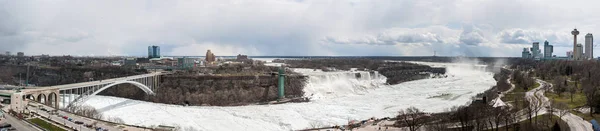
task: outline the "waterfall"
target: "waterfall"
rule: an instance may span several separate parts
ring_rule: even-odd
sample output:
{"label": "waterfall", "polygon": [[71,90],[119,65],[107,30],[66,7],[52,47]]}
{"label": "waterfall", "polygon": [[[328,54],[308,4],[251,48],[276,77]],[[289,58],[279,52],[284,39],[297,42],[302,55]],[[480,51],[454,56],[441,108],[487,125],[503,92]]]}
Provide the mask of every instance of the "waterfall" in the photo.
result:
{"label": "waterfall", "polygon": [[305,96],[312,99],[329,98],[345,96],[352,95],[361,95],[369,92],[369,89],[377,88],[385,85],[386,78],[375,71],[371,72],[365,71],[346,71],[328,72],[324,72],[320,70],[306,69],[294,69],[295,71],[303,74],[308,76],[307,82],[304,88]]}

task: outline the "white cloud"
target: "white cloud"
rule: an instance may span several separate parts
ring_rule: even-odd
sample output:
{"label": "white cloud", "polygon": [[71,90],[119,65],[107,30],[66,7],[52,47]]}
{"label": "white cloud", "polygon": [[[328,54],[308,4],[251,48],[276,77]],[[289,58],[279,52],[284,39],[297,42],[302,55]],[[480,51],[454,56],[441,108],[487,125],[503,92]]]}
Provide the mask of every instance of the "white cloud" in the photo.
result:
{"label": "white cloud", "polygon": [[301,1],[287,0],[225,0],[213,1],[209,0],[191,1],[180,0],[170,1],[146,0],[120,1],[113,0],[97,1],[64,1],[0,1],[0,51],[23,51],[27,54],[48,54],[59,55],[66,54],[83,55],[94,54],[99,55],[124,54],[144,56],[149,45],[160,45],[164,55],[202,55],[203,53],[195,54],[193,50],[200,50],[205,47],[214,48],[216,54],[297,55],[428,55],[435,50],[440,55],[507,56],[519,56],[521,48],[534,41],[547,41],[558,46],[568,46],[572,38],[569,33],[576,25],[583,34],[600,30],[598,25],[600,10],[593,10],[600,1],[588,0],[561,1],[557,0],[533,1],[511,0],[487,0],[483,1],[463,0],[381,0],[374,1],[358,0],[347,1],[327,0],[305,0]]}

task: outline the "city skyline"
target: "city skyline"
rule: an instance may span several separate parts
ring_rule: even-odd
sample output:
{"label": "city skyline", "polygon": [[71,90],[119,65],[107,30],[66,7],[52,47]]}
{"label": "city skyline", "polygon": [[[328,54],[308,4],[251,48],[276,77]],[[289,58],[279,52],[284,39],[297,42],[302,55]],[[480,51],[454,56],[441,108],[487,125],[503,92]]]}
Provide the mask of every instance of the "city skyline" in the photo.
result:
{"label": "city skyline", "polygon": [[[599,1],[519,1],[515,0],[503,1],[498,0],[477,2],[460,0],[452,1],[435,0],[429,1],[318,1],[305,0],[285,1],[245,1],[176,1],[172,2],[150,1],[132,1],[124,3],[113,1],[99,1],[87,2],[67,1],[45,2],[7,1],[0,2],[0,19],[0,51],[24,52],[28,55],[39,55],[44,54],[59,55],[107,56],[114,55],[143,56],[147,54],[146,46],[153,45],[161,46],[161,54],[168,56],[202,56],[205,50],[211,49],[217,54],[225,56],[234,56],[238,54],[246,54],[250,56],[275,56],[279,55],[294,56],[432,56],[434,52],[438,56],[468,56],[519,57],[521,49],[530,46],[532,42],[549,41],[554,47],[554,53],[560,56],[572,49],[573,40],[570,31],[575,27],[582,32],[577,41],[584,44],[584,34],[597,32],[600,28],[594,23],[600,19],[597,11],[591,10]],[[118,5],[120,8],[113,10],[105,10]]]}

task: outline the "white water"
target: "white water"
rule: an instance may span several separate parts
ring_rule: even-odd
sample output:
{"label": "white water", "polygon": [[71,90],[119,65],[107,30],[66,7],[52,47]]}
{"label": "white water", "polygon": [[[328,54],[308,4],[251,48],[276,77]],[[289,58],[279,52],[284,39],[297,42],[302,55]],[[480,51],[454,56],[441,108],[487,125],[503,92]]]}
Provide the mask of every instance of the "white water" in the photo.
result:
{"label": "white water", "polygon": [[384,86],[386,79],[385,77],[376,72],[356,71],[325,72],[321,70],[307,69],[292,69],[296,72],[309,76],[307,83],[304,89],[305,95],[313,100],[319,99],[332,98],[344,96],[355,95],[363,95],[368,93],[372,89]]}
{"label": "white water", "polygon": [[[488,89],[495,84],[492,74],[475,69],[458,67],[449,67],[448,72],[452,77],[445,78],[429,79],[407,82],[396,85],[384,85],[380,83],[386,79],[375,75],[367,75],[363,72],[357,72],[364,76],[372,76],[359,78],[353,77],[355,73],[346,72],[338,74],[307,70],[297,70],[307,74],[313,73],[305,90],[307,95],[315,98],[311,102],[303,103],[291,103],[275,105],[257,105],[234,107],[204,107],[196,106],[188,107],[154,103],[104,96],[93,96],[85,103],[96,108],[108,117],[118,117],[128,124],[147,126],[160,125],[178,126],[183,130],[253,130],[266,131],[295,130],[309,128],[315,125],[322,126],[346,124],[350,120],[361,120],[373,117],[388,117],[395,116],[397,111],[413,106],[428,112],[441,112],[453,106],[466,104],[475,95]],[[430,98],[442,94],[451,94],[446,98]]]}

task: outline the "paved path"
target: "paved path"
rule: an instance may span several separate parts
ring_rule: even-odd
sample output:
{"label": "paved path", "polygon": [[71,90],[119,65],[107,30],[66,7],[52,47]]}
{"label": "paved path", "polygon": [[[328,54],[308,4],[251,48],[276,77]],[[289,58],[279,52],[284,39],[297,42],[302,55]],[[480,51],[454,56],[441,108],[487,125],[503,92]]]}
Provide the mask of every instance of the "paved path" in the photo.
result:
{"label": "paved path", "polygon": [[[593,129],[591,123],[590,123],[582,118],[569,112],[560,118],[568,124],[571,131],[592,131]],[[542,97],[541,101],[545,104],[543,105],[550,105],[550,102],[548,98],[543,95],[544,91],[540,89],[539,93],[535,93]],[[543,85],[548,88],[546,89],[551,89],[553,85],[544,81],[538,79],[537,81],[541,84],[539,85]],[[552,113],[557,116],[559,116],[559,113],[557,112]],[[544,109],[543,111],[545,112],[548,110]]]}

